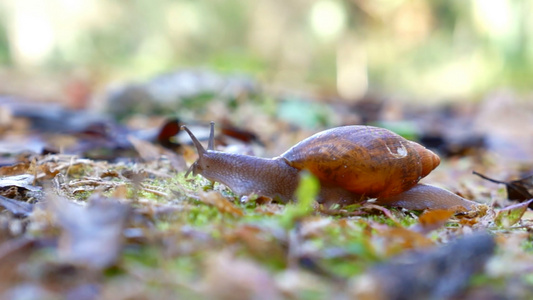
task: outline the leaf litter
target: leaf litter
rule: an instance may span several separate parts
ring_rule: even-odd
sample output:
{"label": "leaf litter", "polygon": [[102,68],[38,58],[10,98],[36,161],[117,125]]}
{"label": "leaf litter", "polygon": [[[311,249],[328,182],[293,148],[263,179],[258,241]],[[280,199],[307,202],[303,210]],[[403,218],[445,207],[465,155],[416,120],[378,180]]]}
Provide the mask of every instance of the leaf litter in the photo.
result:
{"label": "leaf litter", "polygon": [[[483,172],[498,172],[507,177],[529,165],[523,162],[514,167],[499,168],[490,149],[500,154],[508,151],[493,143],[503,136],[501,129],[488,146],[483,144],[457,146],[459,138],[441,128],[441,146],[450,155],[433,179],[487,206],[477,211],[457,212],[441,210],[419,212],[380,206],[372,203],[327,207],[315,203],[317,184],[312,177],[304,177],[297,193],[298,202],[283,205],[249,196],[245,202],[219,183],[214,185],[202,178],[187,179],[183,176],[186,165],[194,161],[194,151],[186,144],[148,138],[136,131],[120,129],[113,125],[108,133],[82,127],[70,154],[11,151],[9,159],[0,169],[0,270],[5,278],[0,285],[0,298],[19,299],[35,298],[100,299],[308,299],[327,298],[350,299],[426,299],[468,298],[481,294],[496,297],[508,295],[525,299],[532,294],[533,248],[531,233],[533,218],[527,197],[519,204],[508,202],[506,191],[494,189],[483,181],[456,176],[458,170],[471,170],[484,160],[491,163],[481,165]],[[286,148],[309,133],[307,129],[293,130],[285,124],[274,123],[266,132],[240,129],[257,127],[268,119],[259,115],[239,121],[240,126],[225,124],[226,137],[220,140],[230,148],[235,142],[229,136],[245,143],[244,152],[257,147],[279,153],[277,147]],[[280,146],[273,142],[276,132],[287,132],[280,136]],[[42,145],[48,146],[52,140],[41,137]],[[487,140],[487,132],[483,131],[481,140]],[[527,190],[529,177],[522,184]],[[517,145],[526,151],[529,145]],[[248,116],[237,111],[234,116]],[[113,151],[96,153],[95,149]]]}

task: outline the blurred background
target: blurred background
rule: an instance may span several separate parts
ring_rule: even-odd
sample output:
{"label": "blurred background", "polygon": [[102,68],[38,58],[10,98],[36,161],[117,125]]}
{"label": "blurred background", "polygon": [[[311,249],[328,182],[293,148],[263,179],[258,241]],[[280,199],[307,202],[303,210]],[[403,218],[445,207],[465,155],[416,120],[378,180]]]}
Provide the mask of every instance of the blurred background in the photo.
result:
{"label": "blurred background", "polygon": [[140,81],[184,68],[202,68],[222,74],[244,74],[265,85],[280,89],[295,89],[352,101],[371,93],[392,94],[407,100],[429,101],[478,100],[490,91],[505,88],[521,93],[530,91],[533,75],[533,1],[491,0],[437,0],[433,1],[413,0],[297,0],[293,1],[271,0],[180,0],[124,0],[118,1],[84,0],[0,0],[0,94],[38,94],[42,96],[61,97],[65,87],[80,93],[80,82],[98,91],[114,83]]}

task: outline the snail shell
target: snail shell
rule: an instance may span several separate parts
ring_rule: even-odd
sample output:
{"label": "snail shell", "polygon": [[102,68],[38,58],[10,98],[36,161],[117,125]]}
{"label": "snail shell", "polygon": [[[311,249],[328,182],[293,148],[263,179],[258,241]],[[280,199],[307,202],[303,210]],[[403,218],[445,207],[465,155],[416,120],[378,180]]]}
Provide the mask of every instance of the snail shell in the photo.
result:
{"label": "snail shell", "polygon": [[316,134],[300,142],[280,156],[287,161],[290,166],[300,170],[308,170],[323,182],[338,186],[355,193],[369,197],[385,197],[399,194],[410,189],[417,184],[419,180],[427,175],[440,164],[440,159],[435,153],[416,143],[407,140],[391,131],[381,128],[369,126],[344,126],[330,129]]}

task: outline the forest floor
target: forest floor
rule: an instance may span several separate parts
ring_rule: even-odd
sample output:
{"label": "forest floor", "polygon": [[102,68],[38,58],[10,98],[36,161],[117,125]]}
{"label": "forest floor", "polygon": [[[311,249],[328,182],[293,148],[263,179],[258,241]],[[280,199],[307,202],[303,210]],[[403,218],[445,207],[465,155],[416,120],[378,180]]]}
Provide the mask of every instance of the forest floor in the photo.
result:
{"label": "forest floor", "polygon": [[[0,97],[0,207],[0,298],[5,299],[361,299],[530,299],[533,294],[533,212],[529,207],[533,191],[533,108],[530,102],[510,92],[497,92],[476,103],[427,106],[376,96],[349,103],[331,97],[261,91],[243,81],[236,81],[237,89],[224,94],[198,91],[174,97],[180,101],[170,105],[147,92],[150,85],[127,87],[106,99],[105,117],[101,112],[28,98]],[[224,185],[210,182],[201,176],[184,176],[188,166],[198,158],[187,134],[177,130],[186,123],[204,143],[209,133],[209,121],[216,121],[216,149],[265,157],[276,157],[301,140],[323,129],[350,124],[368,124],[386,127],[439,153],[442,164],[422,182],[438,185],[481,205],[470,211],[437,210],[415,211],[366,203],[326,206],[314,202],[315,181],[305,178],[301,181],[297,201],[286,204],[253,200],[243,201]],[[474,175],[473,170],[503,182],[498,184]]]}

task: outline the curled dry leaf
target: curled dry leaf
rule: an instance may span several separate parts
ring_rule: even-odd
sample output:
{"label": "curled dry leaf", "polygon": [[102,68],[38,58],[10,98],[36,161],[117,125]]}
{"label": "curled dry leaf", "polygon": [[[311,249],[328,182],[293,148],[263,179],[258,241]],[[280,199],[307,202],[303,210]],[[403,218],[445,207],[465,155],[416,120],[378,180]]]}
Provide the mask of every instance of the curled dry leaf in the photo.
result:
{"label": "curled dry leaf", "polygon": [[494,221],[496,225],[507,228],[517,223],[521,219],[528,207],[533,201],[533,199],[527,201],[509,206],[505,208],[498,211]]}
{"label": "curled dry leaf", "polygon": [[42,189],[40,188],[42,187],[34,186],[33,183],[35,178],[33,175],[25,174],[23,175],[12,176],[1,178],[0,181],[0,188],[4,188],[14,186],[25,189],[31,192],[40,193]]}
{"label": "curled dry leaf", "polygon": [[32,205],[23,201],[19,201],[17,200],[41,199],[43,195],[42,188],[37,186],[32,185],[35,177],[31,175],[25,174],[26,175],[21,175],[6,177],[0,179],[0,202],[0,206],[2,206],[17,216],[26,217],[32,210]]}
{"label": "curled dry leaf", "polygon": [[[517,180],[507,182],[493,179],[474,171],[473,174],[477,175],[484,179],[494,183],[503,184],[506,186],[507,196],[509,200],[514,200],[520,202],[522,202],[533,198],[533,175]],[[530,201],[530,208],[533,208],[533,203],[532,205]]]}
{"label": "curled dry leaf", "polygon": [[225,136],[233,138],[241,141],[247,143],[255,142],[262,146],[265,146],[254,132],[246,129],[234,126],[228,119],[222,121],[221,132],[222,136],[217,140],[219,140]]}
{"label": "curled dry leaf", "polygon": [[115,263],[122,247],[122,234],[129,211],[129,206],[111,198],[106,199],[99,196],[90,197],[90,204],[86,207],[80,206],[62,198],[56,197],[49,199],[49,208],[56,217],[62,231],[59,242],[59,256],[71,263],[88,267],[96,270],[108,267]]}
{"label": "curled dry leaf", "polygon": [[236,217],[244,216],[244,212],[240,208],[236,206],[226,198],[222,196],[219,192],[213,191],[208,192],[203,192],[199,194],[200,199],[203,203],[211,205],[217,208],[220,212],[224,213],[228,213]]}

